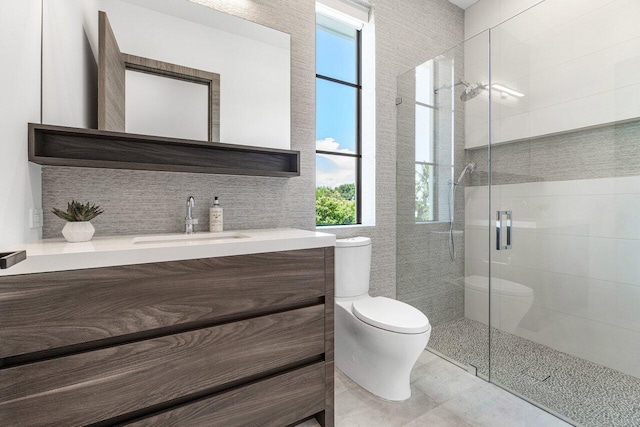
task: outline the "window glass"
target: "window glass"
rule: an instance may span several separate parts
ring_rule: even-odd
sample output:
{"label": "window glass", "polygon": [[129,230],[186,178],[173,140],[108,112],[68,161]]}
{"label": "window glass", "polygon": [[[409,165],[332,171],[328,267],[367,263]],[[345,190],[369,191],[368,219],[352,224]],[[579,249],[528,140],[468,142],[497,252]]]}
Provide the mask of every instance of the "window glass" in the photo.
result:
{"label": "window glass", "polygon": [[316,83],[316,150],[356,153],[357,126],[357,88],[317,78]]}
{"label": "window glass", "polygon": [[431,60],[422,64],[415,69],[415,98],[417,102],[429,105],[434,105],[434,91],[433,68],[433,61]]}
{"label": "window glass", "polygon": [[360,199],[361,163],[359,122],[360,118],[360,95],[361,89],[359,71],[360,38],[359,31],[341,22],[318,14],[316,24],[316,225],[346,225],[359,223],[361,216]]}
{"label": "window glass", "polygon": [[[415,219],[416,223],[432,221],[449,221],[454,201],[451,196],[453,187],[454,139],[455,132],[454,125],[454,87],[452,82],[453,70],[453,62],[445,57],[425,62],[416,68],[414,74],[415,90],[414,125],[415,161]],[[434,76],[438,76],[437,83]]]}
{"label": "window glass", "polygon": [[434,109],[417,104],[416,103],[415,110],[415,162],[421,162],[434,163]]}
{"label": "window glass", "polygon": [[357,30],[345,24],[321,15],[317,15],[316,34],[316,73],[321,75],[355,84],[357,83]]}
{"label": "window glass", "polygon": [[357,158],[349,156],[322,154],[316,154],[316,225],[340,225],[356,223],[356,192]]}
{"label": "window glass", "polygon": [[415,164],[415,212],[416,222],[420,222],[433,221],[435,208],[434,203],[434,189],[435,185],[434,166],[425,164]]}

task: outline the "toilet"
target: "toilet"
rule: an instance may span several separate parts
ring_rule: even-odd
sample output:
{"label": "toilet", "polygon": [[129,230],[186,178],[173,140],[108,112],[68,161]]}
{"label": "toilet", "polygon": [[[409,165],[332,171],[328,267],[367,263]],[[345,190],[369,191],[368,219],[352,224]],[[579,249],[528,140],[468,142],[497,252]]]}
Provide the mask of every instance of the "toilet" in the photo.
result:
{"label": "toilet", "polygon": [[[491,300],[492,326],[509,333],[515,333],[524,317],[532,308],[534,300],[534,291],[529,287],[519,283],[492,276],[491,281]],[[472,275],[465,278],[465,318],[489,325],[489,278],[485,276]]]}
{"label": "toilet", "polygon": [[371,240],[365,236],[346,239],[337,239],[335,253],[335,361],[337,368],[369,392],[384,399],[392,401],[402,401],[411,397],[410,382],[410,373],[419,356],[424,350],[430,338],[431,328],[428,319],[422,312],[408,304],[396,300],[383,297],[370,297],[369,287],[371,260]]}

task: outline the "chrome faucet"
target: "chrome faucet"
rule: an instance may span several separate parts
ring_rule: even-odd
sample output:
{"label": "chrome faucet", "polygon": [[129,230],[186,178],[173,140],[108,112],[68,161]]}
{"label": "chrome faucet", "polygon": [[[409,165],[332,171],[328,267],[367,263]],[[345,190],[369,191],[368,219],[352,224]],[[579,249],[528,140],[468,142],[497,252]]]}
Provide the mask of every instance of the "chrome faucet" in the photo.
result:
{"label": "chrome faucet", "polygon": [[194,234],[194,225],[198,224],[198,219],[193,218],[193,209],[195,206],[195,200],[193,196],[189,196],[187,200],[186,205],[187,211],[185,221],[185,234]]}

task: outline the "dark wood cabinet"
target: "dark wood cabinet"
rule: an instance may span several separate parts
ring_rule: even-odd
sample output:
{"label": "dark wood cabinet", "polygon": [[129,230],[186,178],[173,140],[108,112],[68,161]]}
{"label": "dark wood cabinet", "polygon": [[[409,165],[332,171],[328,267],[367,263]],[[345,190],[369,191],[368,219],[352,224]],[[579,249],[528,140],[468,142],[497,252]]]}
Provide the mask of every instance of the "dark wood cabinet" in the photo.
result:
{"label": "dark wood cabinet", "polygon": [[333,247],[314,249],[14,276],[0,277],[0,424],[5,425],[185,425],[204,426],[287,425],[314,415],[324,425],[333,426]]}
{"label": "dark wood cabinet", "polygon": [[223,393],[149,417],[126,424],[137,427],[147,426],[151,427],[176,425],[175,420],[179,420],[179,426],[255,426],[260,425],[278,427],[290,425],[312,413],[317,413],[324,409],[323,394],[325,387],[324,363],[320,362],[294,370]]}

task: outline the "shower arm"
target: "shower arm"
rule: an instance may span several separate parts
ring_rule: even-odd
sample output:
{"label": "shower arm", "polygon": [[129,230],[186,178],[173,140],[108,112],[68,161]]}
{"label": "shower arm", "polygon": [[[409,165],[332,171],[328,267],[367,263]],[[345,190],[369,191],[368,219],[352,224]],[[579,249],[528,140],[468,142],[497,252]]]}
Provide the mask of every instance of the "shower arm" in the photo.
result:
{"label": "shower arm", "polygon": [[434,93],[438,94],[440,90],[447,89],[451,89],[458,86],[463,85],[466,87],[469,87],[470,85],[469,83],[463,80],[461,80],[451,85],[446,85],[439,87],[434,90]]}

